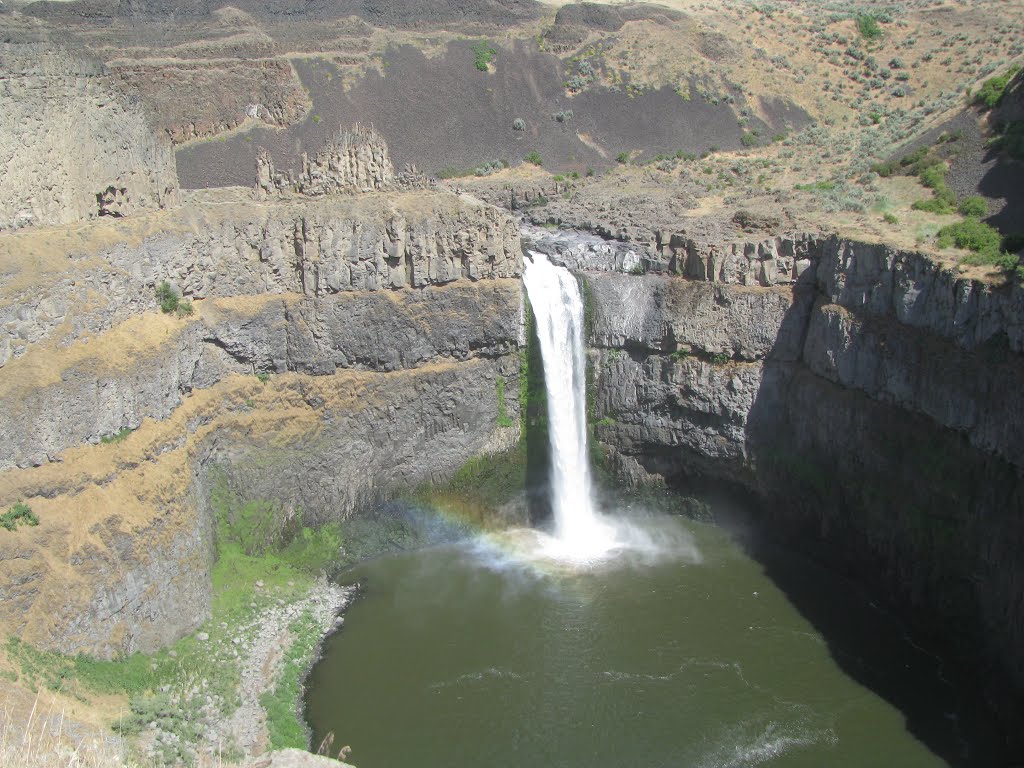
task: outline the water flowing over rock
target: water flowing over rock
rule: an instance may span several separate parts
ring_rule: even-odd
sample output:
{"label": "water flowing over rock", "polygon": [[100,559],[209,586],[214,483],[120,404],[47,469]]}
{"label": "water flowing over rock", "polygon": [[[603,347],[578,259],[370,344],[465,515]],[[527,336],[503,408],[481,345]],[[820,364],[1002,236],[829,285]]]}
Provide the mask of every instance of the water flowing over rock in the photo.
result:
{"label": "water flowing over rock", "polygon": [[556,536],[565,552],[572,558],[587,558],[601,554],[613,544],[610,533],[597,518],[593,496],[587,445],[586,402],[586,368],[584,358],[584,308],[577,280],[566,269],[551,264],[543,253],[531,252],[532,261],[526,265],[523,278],[537,323],[537,333],[541,348],[547,393],[548,429],[551,451],[551,498]]}

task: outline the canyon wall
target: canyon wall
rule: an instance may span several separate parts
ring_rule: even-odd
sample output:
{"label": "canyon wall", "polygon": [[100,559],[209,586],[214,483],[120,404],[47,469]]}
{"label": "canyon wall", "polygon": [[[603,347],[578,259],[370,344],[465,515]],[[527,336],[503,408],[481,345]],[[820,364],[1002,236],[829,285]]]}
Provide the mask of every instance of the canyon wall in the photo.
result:
{"label": "canyon wall", "polygon": [[666,257],[683,276],[585,273],[591,313],[597,437],[609,447],[613,467],[632,482],[718,478],[755,492],[780,530],[798,533],[817,553],[904,607],[920,628],[969,645],[974,658],[982,656],[995,698],[1024,691],[1024,563],[1019,556],[1024,543],[1024,292],[1019,286],[998,288],[958,276],[919,254],[836,238],[803,236],[721,246],[674,242]]}
{"label": "canyon wall", "polygon": [[[198,205],[116,221],[95,221],[74,232],[23,230],[0,239],[0,313],[6,353],[0,374],[4,410],[0,414],[0,509],[24,500],[41,521],[0,535],[0,630],[45,648],[103,656],[158,649],[193,629],[209,616],[216,530],[210,495],[214,477],[225,478],[242,498],[267,500],[313,524],[343,518],[376,499],[450,476],[472,456],[510,448],[518,438],[521,249],[516,225],[504,213],[469,198],[422,191],[253,202],[246,192],[225,192]],[[188,309],[161,313],[156,288],[168,282]]]}
{"label": "canyon wall", "polygon": [[149,116],[140,104],[119,91],[98,61],[67,51],[33,29],[11,30],[0,45],[0,162],[5,170],[0,179],[0,230],[31,226],[65,224],[102,215],[122,216],[143,210],[165,207],[176,202],[178,189],[174,160],[169,140],[152,133]]}

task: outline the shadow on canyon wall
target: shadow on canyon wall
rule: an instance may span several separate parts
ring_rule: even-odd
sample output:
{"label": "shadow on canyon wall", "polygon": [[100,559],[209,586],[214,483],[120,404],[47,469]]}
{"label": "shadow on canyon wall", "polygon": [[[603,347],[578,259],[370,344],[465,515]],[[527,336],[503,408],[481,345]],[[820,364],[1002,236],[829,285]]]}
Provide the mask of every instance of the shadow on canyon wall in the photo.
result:
{"label": "shadow on canyon wall", "polygon": [[[747,424],[746,452],[752,469],[742,489],[726,490],[720,518],[796,607],[820,631],[837,663],[850,677],[895,705],[905,715],[907,730],[952,766],[1003,766],[1022,757],[1021,735],[1012,724],[1020,722],[1019,651],[1013,643],[1021,617],[1011,614],[1019,601],[1019,555],[1023,542],[1024,483],[1013,466],[970,445],[966,436],[923,416],[844,387],[814,373],[801,358],[819,295],[811,283],[795,287],[796,300],[786,315],[766,364]],[[722,480],[685,474],[687,462],[674,458],[675,485],[686,490],[722,496]],[[986,364],[991,348],[969,353],[944,340],[933,339],[952,358],[967,356],[956,370]],[[803,555],[819,565],[820,579],[807,580],[807,565],[794,562]]]}

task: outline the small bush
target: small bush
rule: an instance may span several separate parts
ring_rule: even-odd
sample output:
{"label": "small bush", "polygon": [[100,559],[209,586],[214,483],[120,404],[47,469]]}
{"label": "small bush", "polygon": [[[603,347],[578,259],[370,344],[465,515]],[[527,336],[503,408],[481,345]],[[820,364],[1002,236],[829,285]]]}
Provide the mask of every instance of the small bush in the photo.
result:
{"label": "small bush", "polygon": [[589,84],[589,80],[578,75],[574,75],[565,82],[565,87],[572,92],[577,92],[582,90]]}
{"label": "small bush", "polygon": [[887,178],[897,173],[901,167],[899,163],[895,159],[883,162],[874,164],[869,169],[880,177]]}
{"label": "small bush", "polygon": [[531,151],[524,156],[524,162],[532,164],[538,166],[543,166],[543,160],[540,154],[536,151]]}
{"label": "small bush", "polygon": [[899,223],[899,219],[893,214],[888,212],[883,215],[883,219],[887,224],[895,225]]}
{"label": "small bush", "polygon": [[742,132],[740,139],[740,143],[745,147],[753,147],[758,145],[758,138],[752,133],[746,132]]}
{"label": "small bush", "polygon": [[621,164],[628,164],[630,157],[630,153],[625,151],[619,153],[616,157],[616,161]]}
{"label": "small bush", "polygon": [[927,187],[934,190],[940,188],[945,185],[945,180],[946,168],[943,164],[938,163],[923,170],[919,175],[922,184]]}
{"label": "small bush", "polygon": [[937,245],[941,248],[955,247],[980,253],[999,254],[1002,243],[1002,237],[996,229],[974,217],[971,217],[955,224],[948,225],[939,230],[937,237]]}
{"label": "small bush", "polygon": [[524,131],[526,126],[525,121],[521,118],[516,118],[512,124],[512,129],[515,131]]}
{"label": "small bush", "polygon": [[172,313],[177,310],[179,301],[179,295],[173,288],[168,281],[162,281],[156,289],[156,298],[160,305],[161,311],[166,314]]}
{"label": "small bush", "polygon": [[953,213],[953,207],[946,202],[935,198],[915,201],[912,205],[912,209],[937,214],[949,214]]}
{"label": "small bush", "polygon": [[856,16],[856,25],[859,33],[864,40],[872,41],[876,40],[882,36],[882,30],[874,14],[862,13]]}
{"label": "small bush", "polygon": [[1001,75],[990,78],[986,80],[977,94],[974,99],[974,103],[987,109],[991,109],[999,105],[1002,100],[1006,87],[1011,79],[1020,70],[1020,66],[1014,66]]}
{"label": "small bush", "polygon": [[180,316],[189,315],[193,314],[193,307],[190,301],[181,299],[179,295],[167,281],[163,281],[156,289],[156,298],[159,303],[161,311],[166,314],[174,313]]}
{"label": "small bush", "polygon": [[974,195],[964,198],[960,203],[957,210],[961,215],[979,218],[988,214],[988,206],[986,200],[980,196]]}
{"label": "small bush", "polygon": [[479,177],[484,177],[503,170],[507,165],[502,161],[496,159],[494,160],[483,164],[474,169],[474,174]]}
{"label": "small bush", "polygon": [[19,501],[11,507],[9,511],[0,515],[0,527],[12,532],[20,525],[36,526],[40,523],[37,515],[33,512],[29,506]]}
{"label": "small bush", "polygon": [[552,118],[557,122],[562,123],[566,122],[570,120],[575,116],[573,110],[564,110],[552,114]]}
{"label": "small bush", "polygon": [[471,47],[475,58],[474,65],[476,69],[483,72],[487,72],[490,65],[497,55],[497,51],[486,41],[480,41]]}

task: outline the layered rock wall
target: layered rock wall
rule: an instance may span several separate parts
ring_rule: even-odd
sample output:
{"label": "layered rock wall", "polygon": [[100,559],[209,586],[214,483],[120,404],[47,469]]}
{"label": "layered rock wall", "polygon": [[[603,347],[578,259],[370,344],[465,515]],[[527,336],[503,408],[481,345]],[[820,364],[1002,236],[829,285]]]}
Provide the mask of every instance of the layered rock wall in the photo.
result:
{"label": "layered rock wall", "polygon": [[834,238],[803,237],[724,247],[686,247],[678,269],[691,278],[586,273],[590,306],[599,439],[609,445],[614,466],[629,479],[716,477],[745,486],[765,499],[765,510],[782,528],[803,532],[819,552],[903,606],[919,625],[982,650],[994,694],[1024,690],[1024,664],[1017,650],[1024,644],[1024,564],[1018,554],[1024,538],[1024,403],[1019,384],[1024,378],[1024,289],[992,286],[943,270],[923,255]]}
{"label": "layered rock wall", "polygon": [[97,62],[74,55],[45,40],[15,33],[0,45],[0,164],[5,169],[0,179],[0,231],[33,225],[61,225],[101,215],[122,216],[138,211],[168,206],[177,200],[177,177],[169,140],[154,133],[142,107],[118,91]]}
{"label": "layered rock wall", "polygon": [[[518,232],[510,218],[496,209],[464,197],[423,191],[385,196],[364,195],[338,203],[330,201],[251,203],[215,201],[204,211],[177,211],[153,231],[145,221],[93,226],[82,237],[70,240],[59,232],[13,234],[0,241],[0,268],[9,264],[9,286],[0,293],[0,365],[59,333],[73,338],[107,329],[131,316],[157,307],[155,288],[164,280],[187,298],[293,293],[314,297],[351,292],[404,289],[518,275],[523,265]],[[43,274],[27,274],[26,253],[61,254]]]}
{"label": "layered rock wall", "polygon": [[501,357],[517,350],[516,324],[520,300],[517,280],[505,280],[422,290],[396,296],[379,293],[348,294],[307,301],[294,294],[205,301],[193,318],[182,320],[156,316],[133,318],[109,333],[93,338],[89,345],[59,352],[39,353],[9,364],[0,384],[3,400],[10,405],[0,417],[0,442],[7,447],[0,459],[0,469],[35,466],[58,459],[62,450],[85,442],[94,444],[124,428],[136,428],[145,419],[166,419],[193,390],[208,388],[229,374],[269,374],[293,371],[308,375],[331,375],[343,369],[390,371],[412,368],[439,360],[466,360],[476,356]]}
{"label": "layered rock wall", "polygon": [[[309,525],[345,517],[369,502],[417,485],[447,478],[474,455],[511,448],[518,436],[518,422],[521,252],[516,227],[506,215],[470,198],[425,192],[262,203],[222,195],[201,209],[191,207],[111,224],[94,222],[75,232],[22,232],[5,235],[0,246],[0,304],[9,359],[0,369],[0,443],[0,509],[24,500],[40,518],[39,527],[21,527],[0,537],[0,630],[46,648],[105,656],[158,649],[195,628],[209,616],[215,548],[211,477],[226,477],[245,499],[262,499],[301,513]],[[191,311],[163,314],[157,308],[155,287],[166,281],[192,301]]]}

